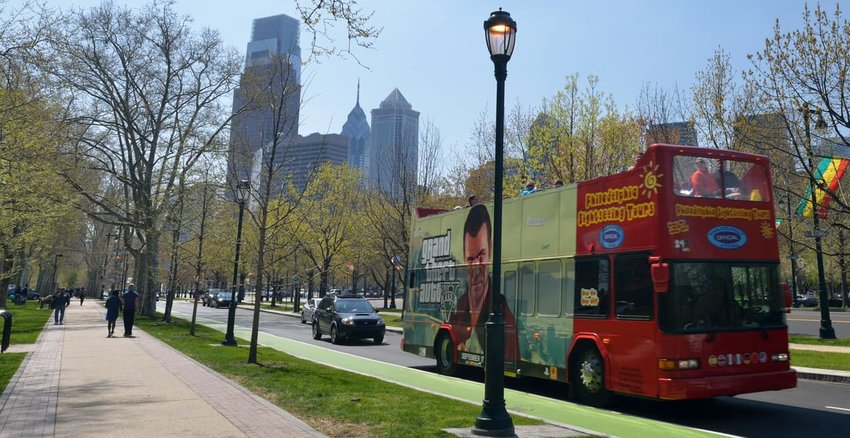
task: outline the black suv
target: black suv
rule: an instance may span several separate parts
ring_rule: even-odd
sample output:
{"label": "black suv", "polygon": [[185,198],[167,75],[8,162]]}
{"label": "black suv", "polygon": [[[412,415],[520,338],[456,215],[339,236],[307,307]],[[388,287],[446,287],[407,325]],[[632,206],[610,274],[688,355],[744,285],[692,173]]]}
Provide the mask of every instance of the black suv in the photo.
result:
{"label": "black suv", "polygon": [[319,340],[323,334],[330,334],[332,343],[338,344],[344,339],[357,339],[372,338],[375,344],[382,344],[385,333],[385,324],[383,320],[377,313],[368,300],[358,295],[343,294],[345,295],[328,295],[323,298],[316,307],[312,320],[312,333],[314,339]]}

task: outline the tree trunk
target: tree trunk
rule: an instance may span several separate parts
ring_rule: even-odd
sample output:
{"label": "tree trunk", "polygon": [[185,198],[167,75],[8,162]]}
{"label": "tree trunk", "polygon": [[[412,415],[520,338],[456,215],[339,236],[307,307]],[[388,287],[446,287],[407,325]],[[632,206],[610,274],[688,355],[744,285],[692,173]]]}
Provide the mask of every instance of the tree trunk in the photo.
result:
{"label": "tree trunk", "polygon": [[151,318],[155,318],[156,308],[156,299],[158,271],[158,249],[159,237],[153,233],[146,233],[146,243],[142,255],[140,263],[139,278],[136,285],[144,288],[141,293],[142,307],[140,313]]}

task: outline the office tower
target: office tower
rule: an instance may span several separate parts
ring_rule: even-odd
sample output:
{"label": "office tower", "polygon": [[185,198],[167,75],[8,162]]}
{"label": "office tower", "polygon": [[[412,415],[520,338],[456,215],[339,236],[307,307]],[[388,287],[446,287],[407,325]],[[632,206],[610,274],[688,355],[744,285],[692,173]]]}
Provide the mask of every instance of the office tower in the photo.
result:
{"label": "office tower", "polygon": [[322,164],[327,163],[338,166],[347,163],[349,143],[347,138],[338,134],[325,134],[313,133],[305,137],[299,135],[294,142],[292,148],[285,156],[285,160],[280,163],[281,172],[287,180],[291,180],[295,189],[300,192],[314,173]]}
{"label": "office tower", "polygon": [[[300,73],[301,55],[298,43],[299,33],[299,21],[286,15],[277,15],[253,20],[251,41],[247,45],[245,69],[233,98],[233,117],[230,134],[228,161],[228,181],[233,188],[233,181],[251,178],[256,166],[255,152],[276,142],[278,153],[284,154],[297,136],[300,101]],[[252,179],[252,186],[259,187],[260,181]]]}
{"label": "office tower", "polygon": [[687,145],[698,146],[697,137],[693,122],[671,122],[673,123],[654,124],[649,127],[646,133],[646,144],[649,145],[656,143]]}
{"label": "office tower", "polygon": [[357,169],[365,176],[367,160],[367,143],[370,136],[370,128],[365,113],[359,104],[360,85],[358,80],[357,93],[357,98],[355,106],[350,112],[346,121],[342,128],[341,134],[348,138],[348,164],[352,167]]}
{"label": "office tower", "polygon": [[411,106],[396,87],[378,108],[371,110],[372,129],[368,143],[368,163],[369,185],[378,188],[395,199],[399,199],[406,190],[409,194],[416,186],[418,163],[418,126],[419,112],[413,110]]}

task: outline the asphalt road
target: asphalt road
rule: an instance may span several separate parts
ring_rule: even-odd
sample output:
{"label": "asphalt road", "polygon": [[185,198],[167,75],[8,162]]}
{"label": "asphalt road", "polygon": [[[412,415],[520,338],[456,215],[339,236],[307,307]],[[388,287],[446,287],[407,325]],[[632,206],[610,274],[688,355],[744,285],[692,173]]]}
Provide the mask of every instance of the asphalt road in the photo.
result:
{"label": "asphalt road", "polygon": [[[698,401],[678,402],[663,402],[624,397],[617,400],[610,409],[622,413],[734,435],[753,437],[801,436],[834,437],[846,437],[850,426],[850,385],[815,381],[800,380],[796,389]],[[342,345],[333,345],[326,336],[320,341],[313,340],[309,326],[300,324],[300,319],[262,312],[260,322],[261,330],[271,334],[386,362],[434,371],[434,361],[403,352],[400,349],[401,336],[387,331],[383,345],[373,345],[371,339]],[[567,386],[535,379],[507,379],[507,387],[561,400],[567,400]],[[789,324],[802,324],[801,328],[792,328],[792,332],[806,334],[805,330],[811,330],[807,324],[813,324],[815,336],[819,322],[819,313],[796,311],[789,316]],[[225,322],[228,309],[212,309],[198,306],[198,316]],[[238,308],[236,322],[239,326],[250,327],[251,312]],[[174,308],[178,313],[191,314],[191,304],[176,301]],[[473,380],[483,381],[483,372],[474,369],[464,373],[464,377]],[[807,321],[792,321],[803,318]]]}
{"label": "asphalt road", "polygon": [[[790,334],[811,336],[818,337],[821,318],[820,310],[794,309],[787,316]],[[842,312],[838,312],[832,311],[830,314],[831,323],[837,338],[842,339],[850,339],[850,311]]]}

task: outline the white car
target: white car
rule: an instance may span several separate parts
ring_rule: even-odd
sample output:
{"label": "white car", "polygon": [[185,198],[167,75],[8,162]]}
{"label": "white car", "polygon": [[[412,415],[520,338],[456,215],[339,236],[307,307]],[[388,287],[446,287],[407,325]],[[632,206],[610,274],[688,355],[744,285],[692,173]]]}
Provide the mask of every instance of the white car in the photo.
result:
{"label": "white car", "polygon": [[317,303],[318,299],[313,298],[308,300],[302,307],[301,312],[301,323],[305,324],[312,321],[313,316]]}

